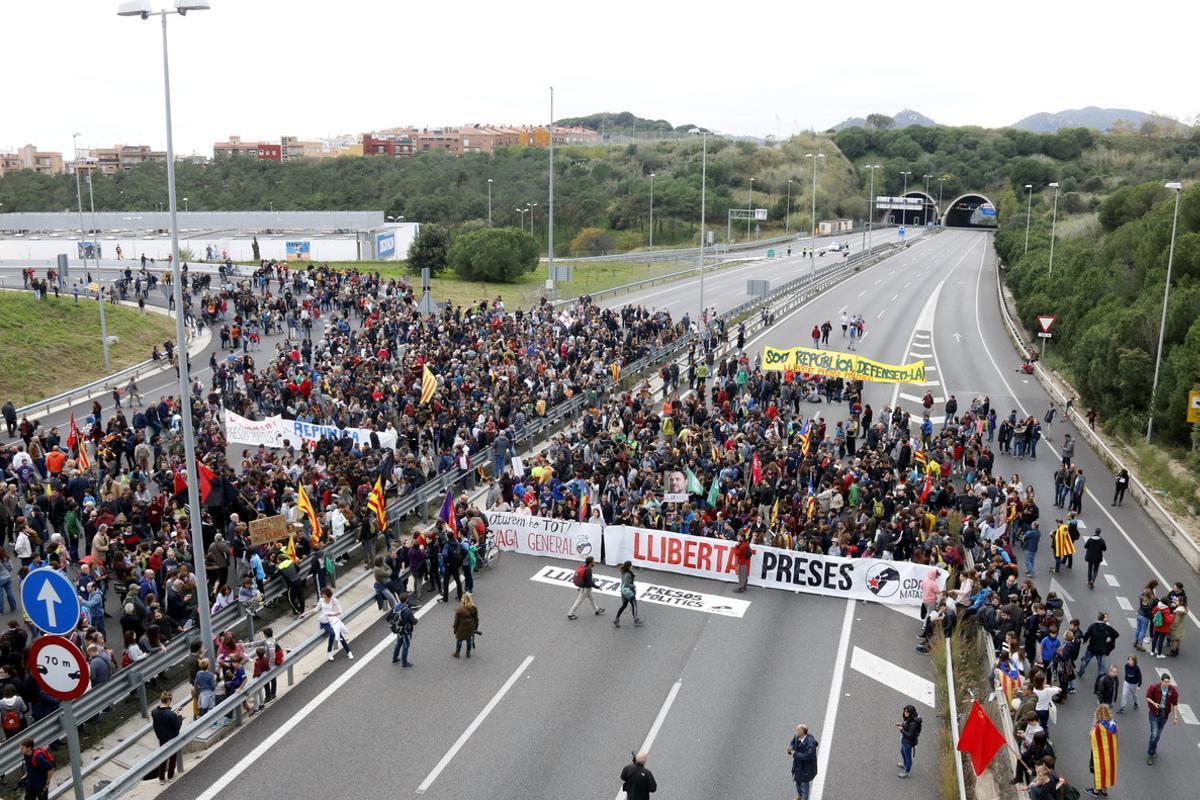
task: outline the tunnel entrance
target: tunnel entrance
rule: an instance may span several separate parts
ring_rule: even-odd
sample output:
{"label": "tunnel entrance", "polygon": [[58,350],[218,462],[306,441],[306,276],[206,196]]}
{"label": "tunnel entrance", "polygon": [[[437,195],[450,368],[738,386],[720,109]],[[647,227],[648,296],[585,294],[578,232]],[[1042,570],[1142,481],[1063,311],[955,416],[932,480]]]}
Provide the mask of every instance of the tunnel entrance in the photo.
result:
{"label": "tunnel entrance", "polygon": [[945,211],[943,222],[944,227],[995,228],[998,224],[998,217],[995,205],[983,195],[967,193],[957,198],[949,203]]}
{"label": "tunnel entrance", "polygon": [[921,191],[909,191],[901,197],[876,197],[876,222],[883,224],[921,227],[932,221],[936,224],[940,215],[934,199],[929,195]]}

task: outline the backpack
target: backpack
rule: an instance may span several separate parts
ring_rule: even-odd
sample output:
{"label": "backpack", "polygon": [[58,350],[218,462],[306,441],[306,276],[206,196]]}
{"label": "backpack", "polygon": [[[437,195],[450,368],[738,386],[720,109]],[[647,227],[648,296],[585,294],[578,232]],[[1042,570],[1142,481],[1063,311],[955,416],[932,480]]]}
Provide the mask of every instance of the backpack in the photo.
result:
{"label": "backpack", "polygon": [[586,576],[587,569],[588,569],[586,565],[582,565],[577,568],[574,574],[573,582],[576,587],[583,587]]}
{"label": "backpack", "polygon": [[873,507],[873,514],[876,519],[883,519],[885,512],[885,508],[880,499],[875,499]]}
{"label": "backpack", "polygon": [[391,632],[396,635],[411,634],[411,627],[405,620],[403,614],[397,611],[395,606],[386,614],[385,619],[389,625]]}
{"label": "backpack", "polygon": [[48,764],[47,770],[53,770],[56,766],[55,758],[50,751],[44,748],[35,748],[31,755],[31,760],[36,761],[39,757],[43,759],[43,763]]}
{"label": "backpack", "polygon": [[14,708],[5,711],[0,719],[0,725],[5,733],[10,735],[17,732],[21,729],[22,723],[21,714]]}
{"label": "backpack", "polygon": [[1163,611],[1159,610],[1154,612],[1152,619],[1152,625],[1156,628],[1164,626],[1164,616]]}
{"label": "backpack", "polygon": [[282,647],[277,642],[274,651],[274,664],[277,666],[284,663],[285,653]]}

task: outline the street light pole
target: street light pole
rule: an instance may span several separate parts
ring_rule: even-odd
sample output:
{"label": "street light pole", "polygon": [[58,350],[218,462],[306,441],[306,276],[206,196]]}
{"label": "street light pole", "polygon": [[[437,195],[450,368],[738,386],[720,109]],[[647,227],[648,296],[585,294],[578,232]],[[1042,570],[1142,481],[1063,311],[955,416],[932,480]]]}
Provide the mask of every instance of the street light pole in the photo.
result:
{"label": "street light pole", "polygon": [[653,185],[654,179],[656,176],[654,172],[649,173],[650,185],[650,195],[649,218],[649,242],[648,249],[652,249],[653,245],[653,233],[654,229],[653,218],[653,204],[654,200]]}
{"label": "street light pole", "polygon": [[929,206],[932,205],[932,201],[929,195],[929,185],[930,181],[934,176],[930,174],[923,175],[925,182],[925,199],[923,202],[924,213],[922,222],[927,223],[932,216],[929,211]]}
{"label": "street light pole", "polygon": [[514,209],[519,213],[520,217],[520,226],[522,231],[526,230],[525,229],[524,222],[524,214],[530,211],[529,207],[523,208],[519,208]]}
{"label": "street light pole", "polygon": [[[95,246],[95,253],[97,269],[97,279],[100,279],[100,260],[98,230],[94,201],[92,171],[89,170],[88,178],[90,207],[92,220],[92,229],[96,237]],[[102,347],[105,370],[111,369],[104,305],[103,296],[100,301],[100,315]]]}
{"label": "street light pole", "polygon": [[1176,194],[1166,280],[1164,288],[1164,296],[1162,313],[1149,408],[1146,439],[1147,445],[1151,443],[1153,424],[1154,405],[1158,378],[1160,369],[1168,305],[1179,209],[1182,190],[1182,184],[1178,182],[1170,182],[1165,184],[1165,188],[1174,190]]}
{"label": "street light pole", "polygon": [[907,185],[908,177],[912,174],[911,171],[903,171],[901,174],[903,178],[903,186],[901,198],[902,205],[901,214],[901,225],[907,225],[907,219],[906,215],[907,211],[906,205]]}
{"label": "street light pole", "polygon": [[[492,227],[492,189],[493,179],[487,179],[488,197],[488,226]],[[185,198],[185,205],[187,198]],[[185,206],[186,211],[186,205]]]}
{"label": "street light pole", "polygon": [[[82,208],[81,191],[79,171],[80,162],[78,145],[77,140],[80,133],[73,133],[73,139],[75,154],[75,174],[77,189],[77,199],[80,227],[80,255],[86,273],[86,254],[84,242],[85,235]],[[106,332],[106,324],[103,291],[103,282],[100,275],[99,259],[97,257],[97,270],[96,281],[100,288],[97,293],[100,315],[103,364],[106,370],[110,369],[110,357]],[[89,192],[90,190],[91,170],[89,170]],[[93,207],[93,222],[94,220],[94,205]]]}
{"label": "street light pole", "polygon": [[691,133],[701,132],[702,138],[702,172],[699,259],[699,271],[700,309],[698,330],[702,333],[706,329],[704,287],[704,254],[706,239],[705,223],[706,207],[706,131],[699,131],[692,129]]}
{"label": "street light pole", "polygon": [[749,178],[749,184],[748,205],[747,210],[748,214],[746,222],[747,222],[747,232],[746,237],[748,242],[750,238],[750,230],[751,216],[753,213],[753,207],[752,198],[754,177]]}
{"label": "street light pole", "polygon": [[1027,205],[1027,215],[1025,237],[1024,253],[1028,254],[1031,213],[1032,193],[1033,184],[1025,184],[1023,188],[1026,188],[1028,194]]}
{"label": "street light pole", "polygon": [[1055,245],[1056,219],[1057,211],[1057,203],[1059,191],[1059,183],[1055,182],[1048,185],[1055,189],[1054,202],[1052,220],[1052,233],[1050,247],[1048,274],[1052,274]]}
{"label": "street light pole", "polygon": [[815,273],[815,262],[816,240],[818,228],[817,222],[816,211],[817,171],[817,166],[818,160],[827,157],[822,153],[813,154],[808,152],[804,157],[812,160],[813,169],[812,186],[811,223],[810,256],[811,268],[814,275]]}
{"label": "street light pole", "polygon": [[787,208],[785,218],[785,236],[790,235],[790,191],[793,180],[788,178],[787,183]]}
{"label": "street light pole", "polygon": [[549,297],[554,300],[555,281],[554,262],[554,134],[554,91],[552,85],[549,89],[550,96],[549,149],[549,205],[548,228],[548,277],[546,286]]}
{"label": "street light pole", "polygon": [[188,211],[188,199],[189,198],[186,197],[182,198],[185,208],[185,213],[189,212]]}
{"label": "street light pole", "polygon": [[944,216],[944,208],[942,207],[943,199],[943,188],[946,178],[943,176],[938,178],[939,186],[938,206],[939,222],[939,227],[941,218]]}
{"label": "street light pole", "polygon": [[[188,511],[190,526],[198,612],[202,643],[206,649],[213,648],[214,640],[204,556],[206,550],[203,538],[193,423],[187,348],[185,333],[182,276],[179,249],[170,89],[167,17],[170,13],[185,15],[188,10],[208,10],[208,3],[204,0],[178,0],[175,11],[165,9],[150,13],[148,0],[140,4],[122,3],[120,14],[126,16],[140,16],[145,19],[155,12],[161,18],[167,159],[168,204],[170,217],[172,286],[176,310],[176,329],[181,419],[185,454],[185,466],[188,489]],[[140,10],[126,12],[127,6],[140,5]]]}

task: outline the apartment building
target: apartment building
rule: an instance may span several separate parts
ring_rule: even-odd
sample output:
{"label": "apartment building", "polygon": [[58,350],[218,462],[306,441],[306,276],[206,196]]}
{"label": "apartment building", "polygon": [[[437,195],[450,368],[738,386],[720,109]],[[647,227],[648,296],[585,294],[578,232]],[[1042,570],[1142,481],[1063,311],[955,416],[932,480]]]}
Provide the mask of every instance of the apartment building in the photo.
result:
{"label": "apartment building", "polygon": [[214,158],[235,157],[241,157],[260,158],[260,142],[243,142],[240,136],[231,135],[226,142],[218,142],[213,144],[213,152]]}
{"label": "apartment building", "polygon": [[57,152],[39,151],[33,144],[29,144],[12,153],[0,153],[0,177],[9,172],[29,169],[45,174],[54,175],[62,173],[64,169],[62,154]]}

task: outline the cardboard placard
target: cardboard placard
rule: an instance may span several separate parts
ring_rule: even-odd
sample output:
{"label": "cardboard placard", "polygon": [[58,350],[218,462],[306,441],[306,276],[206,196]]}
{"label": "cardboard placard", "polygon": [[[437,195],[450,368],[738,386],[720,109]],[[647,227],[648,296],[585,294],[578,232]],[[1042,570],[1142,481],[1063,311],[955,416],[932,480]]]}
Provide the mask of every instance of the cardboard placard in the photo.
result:
{"label": "cardboard placard", "polygon": [[282,514],[252,520],[248,523],[251,547],[256,547],[285,538],[289,535],[287,524]]}

